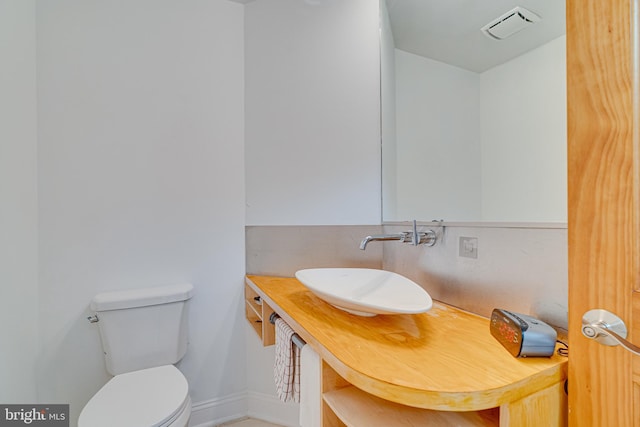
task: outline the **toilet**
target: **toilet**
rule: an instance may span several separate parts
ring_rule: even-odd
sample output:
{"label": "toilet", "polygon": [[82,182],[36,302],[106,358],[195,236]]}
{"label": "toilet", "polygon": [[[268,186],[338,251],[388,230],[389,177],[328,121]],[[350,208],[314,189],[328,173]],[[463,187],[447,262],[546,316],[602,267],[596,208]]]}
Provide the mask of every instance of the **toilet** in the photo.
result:
{"label": "toilet", "polygon": [[93,396],[83,409],[78,420],[78,427],[186,427],[191,414],[191,402],[187,380],[181,372],[173,365],[183,358],[187,348],[188,316],[188,304],[194,290],[191,283],[169,286],[102,293],[95,296],[91,303],[91,308],[96,314],[88,319],[92,322],[98,322],[107,371],[114,376]]}

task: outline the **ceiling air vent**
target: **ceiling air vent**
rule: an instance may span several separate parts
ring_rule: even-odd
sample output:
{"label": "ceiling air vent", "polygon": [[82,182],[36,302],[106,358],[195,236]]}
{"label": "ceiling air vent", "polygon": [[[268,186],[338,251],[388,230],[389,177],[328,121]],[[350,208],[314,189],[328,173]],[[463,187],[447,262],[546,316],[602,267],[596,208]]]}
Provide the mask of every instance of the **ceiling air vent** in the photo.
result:
{"label": "ceiling air vent", "polygon": [[481,31],[491,38],[501,40],[506,38],[526,28],[536,22],[540,21],[541,19],[538,15],[522,7],[516,7],[497,18],[481,28]]}

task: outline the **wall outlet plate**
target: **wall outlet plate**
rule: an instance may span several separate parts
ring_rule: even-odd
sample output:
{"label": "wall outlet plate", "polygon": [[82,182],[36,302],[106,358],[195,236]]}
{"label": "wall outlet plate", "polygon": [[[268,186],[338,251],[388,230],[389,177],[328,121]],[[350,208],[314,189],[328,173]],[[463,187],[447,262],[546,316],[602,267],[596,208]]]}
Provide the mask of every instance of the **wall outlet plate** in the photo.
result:
{"label": "wall outlet plate", "polygon": [[472,237],[462,237],[462,235],[459,239],[459,256],[464,257],[478,259],[478,238]]}

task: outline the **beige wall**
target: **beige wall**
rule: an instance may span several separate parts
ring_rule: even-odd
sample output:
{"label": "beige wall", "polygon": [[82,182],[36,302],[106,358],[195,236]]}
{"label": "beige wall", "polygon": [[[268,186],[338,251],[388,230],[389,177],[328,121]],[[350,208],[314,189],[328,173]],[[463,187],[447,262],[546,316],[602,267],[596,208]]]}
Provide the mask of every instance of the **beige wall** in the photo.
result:
{"label": "beige wall", "polygon": [[[408,226],[387,225],[383,226],[303,227],[247,227],[247,273],[292,277],[297,269],[317,267],[357,267],[382,268],[402,274],[410,278],[427,290],[433,298],[484,316],[490,316],[492,308],[501,308],[537,316],[557,327],[567,329],[567,229],[562,227],[521,227],[506,224],[501,226],[462,226],[432,227],[426,224],[420,228],[433,228],[438,233],[438,242],[432,247],[411,245],[394,242],[370,242],[365,252],[358,249],[359,241],[368,234],[385,232],[392,233],[408,230]],[[459,256],[459,237],[475,237],[478,242],[478,259]]]}

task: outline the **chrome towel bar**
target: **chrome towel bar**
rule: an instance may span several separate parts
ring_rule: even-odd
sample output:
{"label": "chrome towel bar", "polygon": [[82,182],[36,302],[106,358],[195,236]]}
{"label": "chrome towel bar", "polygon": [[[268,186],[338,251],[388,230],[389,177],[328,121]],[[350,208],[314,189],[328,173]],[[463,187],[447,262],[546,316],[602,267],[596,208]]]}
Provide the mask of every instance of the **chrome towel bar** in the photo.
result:
{"label": "chrome towel bar", "polygon": [[[306,344],[306,342],[296,333],[294,333],[292,337],[292,341],[298,348],[302,349]],[[273,312],[272,312],[269,318],[269,322],[272,324],[275,324],[276,319],[280,317],[277,313]]]}

